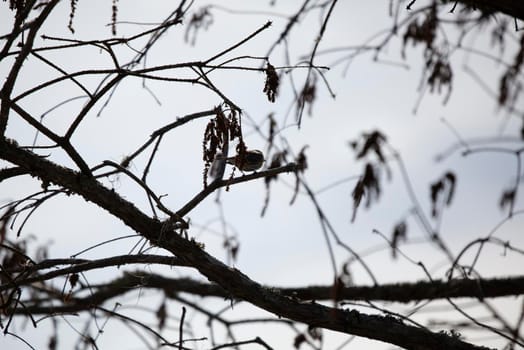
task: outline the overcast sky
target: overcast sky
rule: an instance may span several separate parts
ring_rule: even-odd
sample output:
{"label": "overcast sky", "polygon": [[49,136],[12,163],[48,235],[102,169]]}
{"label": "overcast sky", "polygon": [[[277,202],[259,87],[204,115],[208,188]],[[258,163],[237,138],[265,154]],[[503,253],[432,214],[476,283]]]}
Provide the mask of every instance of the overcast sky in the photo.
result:
{"label": "overcast sky", "polygon": [[[363,162],[356,162],[348,142],[367,132],[378,128],[387,135],[389,144],[402,155],[415,192],[427,216],[430,212],[429,185],[450,169],[458,175],[456,198],[441,225],[442,236],[456,255],[473,238],[485,236],[506,216],[497,206],[502,191],[515,179],[516,167],[515,156],[480,153],[464,157],[459,150],[438,163],[434,157],[458,142],[452,128],[465,140],[503,135],[518,137],[517,122],[498,111],[494,100],[464,71],[467,64],[490,83],[497,82],[502,68],[490,60],[453,55],[454,78],[452,96],[444,106],[444,94],[424,94],[416,113],[422,69],[421,48],[408,48],[406,61],[400,57],[401,39],[396,37],[385,49],[380,59],[393,63],[373,62],[371,54],[358,55],[348,66],[346,61],[324,74],[337,97],[331,98],[324,84],[319,83],[312,115],[304,115],[300,130],[295,124],[289,75],[283,74],[281,93],[272,105],[262,92],[265,77],[261,73],[220,71],[212,76],[220,90],[244,110],[243,126],[249,148],[265,149],[266,143],[253,129],[254,122],[267,134],[266,116],[273,112],[282,129],[280,134],[296,153],[307,144],[308,167],[305,178],[314,191],[362,173]],[[293,175],[282,175],[280,183],[274,185],[265,218],[259,217],[266,193],[263,180],[232,186],[229,192],[221,191],[220,196],[228,234],[237,234],[241,245],[235,266],[254,280],[267,285],[290,286],[332,283],[333,275],[329,255],[315,210],[307,196],[301,194],[291,207]],[[118,162],[147,140],[152,131],[185,115],[209,109],[223,102],[216,94],[197,86],[151,81],[146,82],[153,95],[143,88],[139,78],[124,79],[98,117],[102,102],[93,109],[71,140],[91,167],[107,159]],[[273,21],[271,28],[225,57],[265,55],[287,23],[284,18],[267,13],[251,14],[229,13],[217,7],[212,27],[198,34],[194,47],[183,41],[185,26],[172,27],[147,57],[147,66],[197,60],[211,56],[260,28],[269,19]],[[360,207],[355,223],[351,223],[353,178],[316,195],[341,240],[359,252],[387,243],[371,230],[378,230],[389,236],[394,225],[407,215],[412,206],[397,163],[391,162],[392,180],[384,182],[381,200],[369,210]],[[78,197],[62,197],[43,205],[31,218],[21,235],[35,234],[39,242],[51,241],[50,256],[67,258],[94,244],[134,233],[100,209]],[[148,179],[152,189],[165,196],[164,203],[175,211],[202,189],[202,137],[208,118],[192,122],[166,136]],[[339,2],[318,52],[329,48],[358,45],[390,24],[387,6],[383,1]],[[54,12],[40,34],[86,40],[108,38],[111,4],[106,1],[79,1],[74,21],[75,35],[68,32],[69,2],[63,1]],[[206,251],[227,262],[222,246],[224,229],[220,220],[221,212],[213,194],[189,215],[194,226],[188,233],[206,244]],[[151,27],[145,23],[159,23],[174,8],[171,1],[144,2],[119,1],[118,21],[143,22],[143,25],[120,23],[117,36],[125,36]],[[392,260],[387,248],[365,256],[379,282],[412,281],[426,278],[422,270],[405,259]],[[108,55],[92,47],[44,54],[68,71],[112,67]],[[22,105],[37,116],[66,99],[83,93],[68,82],[22,99]],[[292,64],[310,52],[319,28],[319,17],[316,11],[292,31],[289,43]],[[486,250],[477,266],[485,277],[521,273],[517,257],[495,248]],[[437,279],[444,276],[444,256],[429,244],[408,244],[402,249],[414,261],[424,261]],[[57,72],[31,57],[25,64],[13,95],[57,76]],[[86,100],[79,98],[44,116],[44,124],[61,134]],[[273,9],[264,2],[227,1],[228,8],[291,14],[299,8],[301,1],[279,1]],[[26,177],[0,184],[1,203],[39,190],[39,184]],[[144,191],[122,176],[105,182],[150,214]],[[78,257],[93,258],[129,253],[139,239],[127,239],[100,246]],[[32,144],[35,134],[12,112],[7,135],[22,144]],[[521,248],[524,243],[519,215],[499,229],[495,235]],[[116,344],[121,348],[140,349],[136,339],[114,339],[110,324],[99,341],[102,348]],[[0,34],[9,32],[13,15],[4,1],[0,5]],[[317,55],[316,64],[329,66],[346,54],[341,52]],[[24,338],[42,349],[45,331],[24,332]],[[269,58],[273,66],[288,66],[281,44]],[[413,218],[408,220],[408,236],[411,241],[425,236]],[[369,276],[355,263],[352,270],[355,283],[371,284]],[[106,281],[121,273],[117,271],[88,273],[90,281]],[[270,340],[273,346],[291,347],[289,333]],[[12,350],[26,348],[20,342],[4,336],[0,341]],[[335,247],[338,269],[349,256],[343,249]],[[147,293],[127,298],[123,301],[133,305],[149,299]],[[63,153],[52,151],[50,159],[73,166]],[[123,63],[135,54],[129,48],[120,48],[117,52]],[[153,272],[162,271],[171,276],[186,276],[190,272],[152,268]],[[130,168],[140,174],[147,158],[139,157]],[[0,77],[4,78],[11,62],[10,58],[0,63]],[[353,343],[382,350],[384,345],[360,340]],[[486,39],[481,36],[465,42],[485,48]],[[81,80],[93,90],[101,77]],[[194,1],[190,15],[208,2]],[[294,70],[294,79],[302,84],[304,74]],[[339,344],[345,337],[332,337],[325,341]],[[198,329],[194,337],[208,336],[206,329]],[[239,62],[256,67],[258,63],[246,60]],[[515,315],[508,309],[508,319],[514,321]],[[159,304],[158,298],[152,298],[152,308]],[[38,143],[49,144],[40,134]],[[37,46],[54,44],[39,40]]]}

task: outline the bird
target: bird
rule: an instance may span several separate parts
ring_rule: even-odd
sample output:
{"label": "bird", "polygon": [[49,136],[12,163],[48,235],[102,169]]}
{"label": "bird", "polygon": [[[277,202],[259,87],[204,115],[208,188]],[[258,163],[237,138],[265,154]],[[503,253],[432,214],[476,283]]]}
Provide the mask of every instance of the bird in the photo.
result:
{"label": "bird", "polygon": [[242,171],[255,171],[262,167],[265,160],[263,153],[259,150],[246,150],[243,155],[243,157],[239,154],[235,156],[226,158],[227,163],[235,166]]}

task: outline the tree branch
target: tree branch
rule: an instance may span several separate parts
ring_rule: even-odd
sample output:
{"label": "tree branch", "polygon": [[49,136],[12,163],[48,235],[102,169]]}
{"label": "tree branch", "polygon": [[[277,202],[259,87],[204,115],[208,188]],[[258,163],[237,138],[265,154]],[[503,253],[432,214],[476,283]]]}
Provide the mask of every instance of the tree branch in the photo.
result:
{"label": "tree branch", "polygon": [[[38,17],[36,18],[31,27],[20,52],[15,61],[0,91],[0,98],[2,102],[0,108],[0,136],[4,136],[5,130],[6,130],[10,106],[9,100],[21,68],[25,60],[30,53],[33,46],[34,40],[38,31],[44,22],[58,2],[58,0],[53,0],[46,5]],[[32,6],[32,2],[25,5],[28,6]]]}
{"label": "tree branch", "polygon": [[[382,301],[406,303],[419,301],[452,298],[490,298],[511,296],[524,294],[524,276],[478,280],[456,279],[450,282],[438,281],[429,282],[423,281],[408,283],[386,284],[375,286],[354,286],[340,288],[337,295],[339,300],[363,301]],[[139,271],[134,272],[125,272],[124,276],[99,286],[89,285],[91,289],[110,290],[116,290],[110,294],[106,294],[106,299],[95,297],[99,292],[94,293],[87,298],[95,298],[100,303],[111,297],[126,293],[135,287],[159,289],[170,295],[182,292],[203,297],[231,298],[231,294],[218,284],[203,282],[189,278],[171,278],[156,274]],[[164,264],[182,266],[175,258],[145,255],[124,257],[124,256],[85,262],[65,269],[57,270],[57,275],[64,275],[69,273],[86,271],[92,269],[115,265],[114,258],[126,264],[134,263],[153,264]],[[292,287],[283,288],[271,286],[265,286],[269,289],[295,299],[305,301],[314,300],[332,301],[334,294],[333,284],[324,286]],[[50,279],[49,274],[21,281],[17,286]],[[84,299],[78,304],[83,305],[95,305],[93,299]],[[0,286],[0,291],[6,289]],[[111,264],[107,263],[112,260]]]}
{"label": "tree branch", "polygon": [[[18,287],[31,284],[37,282],[41,282],[61,276],[66,276],[70,274],[78,273],[101,268],[131,264],[158,264],[172,266],[187,266],[175,257],[162,256],[156,255],[143,254],[141,255],[124,255],[95,260],[75,259],[51,259],[45,260],[35,265],[24,268],[19,271],[4,270],[6,273],[21,272],[21,274],[8,283],[0,284],[0,292],[7,290],[13,287]],[[65,264],[72,265],[72,266],[54,270],[47,273],[30,277],[34,272]]]}
{"label": "tree branch", "polygon": [[184,263],[195,267],[202,274],[228,291],[232,297],[246,301],[280,317],[284,317],[313,326],[387,342],[408,349],[486,349],[465,342],[442,332],[434,333],[426,329],[405,324],[400,320],[390,316],[369,315],[353,310],[336,309],[313,303],[305,303],[263,286],[252,280],[237,269],[229,267],[204,251],[198,243],[193,240],[189,240],[173,232],[165,232],[164,226],[160,221],[150,218],[132,204],[121,197],[114,191],[108,189],[94,179],[55,164],[19,147],[5,139],[0,139],[0,157],[27,170],[32,175],[66,188],[92,202],[119,218],[129,227],[141,234],[155,244],[173,253]]}
{"label": "tree branch", "polygon": [[506,0],[457,0],[464,5],[468,6],[472,6],[488,12],[500,12],[515,18],[522,20],[524,20],[524,1]]}

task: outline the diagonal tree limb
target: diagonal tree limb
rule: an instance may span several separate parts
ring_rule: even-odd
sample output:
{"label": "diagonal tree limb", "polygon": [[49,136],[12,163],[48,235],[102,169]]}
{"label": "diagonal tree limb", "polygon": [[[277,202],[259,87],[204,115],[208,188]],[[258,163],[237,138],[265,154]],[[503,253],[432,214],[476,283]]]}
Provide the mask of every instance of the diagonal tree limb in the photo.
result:
{"label": "diagonal tree limb", "polygon": [[165,232],[163,223],[149,217],[140,211],[136,206],[120,197],[117,193],[105,187],[94,179],[55,164],[31,152],[21,149],[5,139],[0,139],[0,158],[26,169],[31,175],[66,188],[99,206],[121,220],[128,226],[155,244],[173,253],[181,262],[193,266],[211,281],[223,287],[235,298],[247,301],[271,313],[313,326],[391,343],[407,349],[487,349],[467,343],[456,337],[450,336],[443,332],[435,333],[425,329],[405,324],[400,320],[390,316],[368,315],[357,311],[337,309],[314,303],[305,303],[263,286],[254,281],[237,269],[227,266],[201,249],[201,245],[192,240],[188,240],[173,232]]}

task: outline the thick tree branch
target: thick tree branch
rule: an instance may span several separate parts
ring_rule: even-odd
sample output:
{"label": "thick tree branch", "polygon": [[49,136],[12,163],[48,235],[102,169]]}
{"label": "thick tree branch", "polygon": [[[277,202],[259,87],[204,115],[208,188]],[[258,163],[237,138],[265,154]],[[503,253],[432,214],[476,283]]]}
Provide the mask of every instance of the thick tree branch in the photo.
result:
{"label": "thick tree branch", "polygon": [[[336,292],[339,300],[372,300],[389,301],[406,303],[416,301],[449,298],[465,297],[478,298],[490,298],[508,296],[520,295],[524,294],[524,276],[481,280],[465,279],[457,279],[449,281],[431,281],[433,282],[422,281],[411,283],[385,284],[377,286],[363,286],[345,287]],[[332,286],[313,286],[304,288],[284,288],[280,290],[287,295],[294,295],[300,299],[313,300],[328,300],[333,297],[334,292]]]}
{"label": "thick tree branch", "polygon": [[210,280],[218,284],[228,291],[233,298],[244,300],[277,315],[313,326],[383,341],[409,349],[483,349],[443,333],[434,333],[426,329],[405,324],[396,318],[376,315],[368,315],[352,310],[336,309],[313,303],[305,303],[263,286],[250,279],[237,269],[229,267],[205,252],[197,242],[188,240],[174,232],[166,231],[163,223],[147,216],[132,204],[121,197],[114,191],[108,189],[94,179],[57,165],[31,152],[21,149],[11,142],[1,138],[0,143],[0,158],[26,169],[32,175],[66,188],[101,207],[120,219],[131,228],[141,234],[155,244],[169,251],[179,258],[182,262],[195,267]]}
{"label": "thick tree branch", "polygon": [[[490,298],[520,295],[524,294],[524,276],[479,280],[456,279],[449,282],[437,281],[429,282],[423,281],[411,283],[386,284],[375,286],[358,286],[341,288],[338,292],[338,300],[367,301],[380,301],[399,302],[403,303],[450,298]],[[91,285],[90,288],[102,290],[106,298],[100,298],[97,291],[85,299],[78,300],[79,306],[96,305],[118,295],[126,293],[136,287],[145,288],[153,288],[161,290],[168,294],[181,293],[187,293],[203,297],[210,297],[229,298],[233,296],[218,284],[203,282],[188,278],[170,278],[155,274],[137,271],[135,272],[125,272],[124,276],[100,286]],[[283,288],[271,286],[265,287],[292,298],[306,300],[329,301],[333,299],[334,293],[332,284],[325,286],[314,286],[295,288]],[[126,263],[156,263],[169,264],[169,261],[174,261],[179,266],[176,259],[167,257],[151,256],[145,255],[144,256],[118,257],[114,257]],[[84,271],[110,265],[104,264],[108,259],[97,261],[81,263],[67,269],[68,273]],[[25,285],[29,283],[24,280],[19,285]],[[39,282],[48,278],[38,278]],[[60,270],[64,276],[64,270]],[[94,304],[95,299],[98,303]]]}
{"label": "thick tree branch", "polygon": [[9,178],[10,178],[26,174],[27,172],[22,168],[18,167],[15,167],[11,168],[6,168],[0,169],[0,182]]}
{"label": "thick tree branch", "polygon": [[[488,12],[500,12],[515,18],[522,20],[524,20],[524,1],[518,0],[459,0],[458,2],[468,6],[472,6]],[[449,2],[448,0],[443,2]]]}

